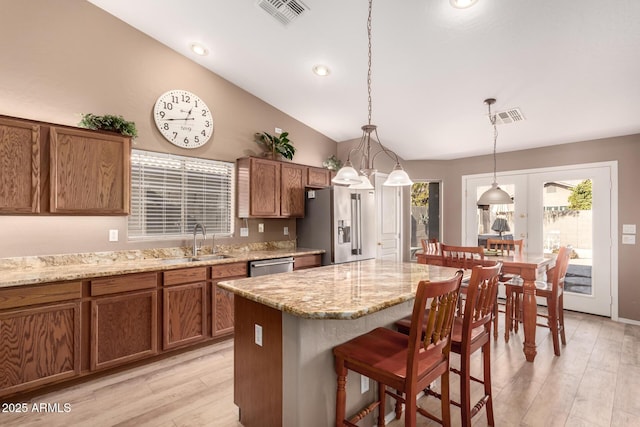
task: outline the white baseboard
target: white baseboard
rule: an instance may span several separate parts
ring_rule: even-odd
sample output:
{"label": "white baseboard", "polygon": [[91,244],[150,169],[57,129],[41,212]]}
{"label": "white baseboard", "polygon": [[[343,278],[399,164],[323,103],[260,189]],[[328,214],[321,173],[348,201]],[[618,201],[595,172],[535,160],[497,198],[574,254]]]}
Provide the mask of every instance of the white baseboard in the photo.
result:
{"label": "white baseboard", "polygon": [[621,323],[636,325],[640,326],[640,321],[618,317],[617,321]]}

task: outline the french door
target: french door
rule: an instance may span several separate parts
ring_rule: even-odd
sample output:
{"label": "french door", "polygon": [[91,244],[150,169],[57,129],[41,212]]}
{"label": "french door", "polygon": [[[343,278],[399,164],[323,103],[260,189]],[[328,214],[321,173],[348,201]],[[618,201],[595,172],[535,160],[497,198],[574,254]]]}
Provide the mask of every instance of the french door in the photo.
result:
{"label": "french door", "polygon": [[[617,294],[617,273],[613,270],[614,244],[617,222],[616,205],[616,186],[617,166],[614,162],[512,172],[498,175],[498,182],[514,199],[514,205],[491,206],[488,213],[477,208],[476,201],[480,194],[489,188],[492,176],[472,176],[462,177],[465,188],[465,202],[463,242],[468,245],[477,245],[483,231],[499,217],[506,218],[510,233],[514,239],[525,238],[525,251],[532,253],[555,253],[560,246],[571,246],[573,250],[566,278],[564,304],[566,309],[611,317],[613,312],[617,313],[617,305],[612,308],[612,295]],[[497,234],[496,230],[488,230],[488,234]]]}

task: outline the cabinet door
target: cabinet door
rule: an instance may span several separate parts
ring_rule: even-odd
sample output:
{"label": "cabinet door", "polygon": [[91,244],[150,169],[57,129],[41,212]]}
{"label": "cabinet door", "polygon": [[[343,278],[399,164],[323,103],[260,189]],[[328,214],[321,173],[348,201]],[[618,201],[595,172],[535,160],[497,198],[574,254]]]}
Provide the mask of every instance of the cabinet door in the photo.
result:
{"label": "cabinet door", "polygon": [[308,167],[307,172],[307,186],[315,188],[322,188],[330,186],[331,171],[327,169],[312,167]]}
{"label": "cabinet door", "polygon": [[232,334],[234,330],[234,296],[232,293],[220,288],[214,282],[212,285],[212,335],[215,337],[219,337]]}
{"label": "cabinet door", "polygon": [[129,213],[130,201],[130,138],[114,134],[112,135],[86,130],[51,127],[50,134],[50,209],[52,213],[82,214],[125,215]]}
{"label": "cabinet door", "polygon": [[220,288],[216,285],[219,281],[226,280],[238,279],[247,277],[247,262],[237,262],[239,263],[222,264],[212,267],[212,277],[214,280],[211,293],[212,303],[212,333],[214,337],[219,337],[232,334],[234,330],[234,296],[232,293]]}
{"label": "cabinet door", "polygon": [[0,213],[6,214],[35,213],[40,212],[40,126],[24,121],[0,118]]}
{"label": "cabinet door", "polygon": [[7,311],[0,311],[0,396],[5,395],[79,375],[80,371],[80,301],[78,301]]}
{"label": "cabinet door", "polygon": [[163,349],[169,349],[201,341],[207,338],[206,291],[206,282],[199,282],[190,284],[167,287],[163,289]]}
{"label": "cabinet door", "polygon": [[281,181],[280,162],[268,160],[251,158],[250,175],[250,215],[256,217],[280,216]]}
{"label": "cabinet door", "polygon": [[91,301],[92,316],[91,321],[91,370],[106,368],[123,364],[127,362],[157,354],[157,290],[131,293],[108,297],[98,297]]}
{"label": "cabinet door", "polygon": [[300,165],[293,164],[281,163],[281,215],[287,217],[304,217],[304,199],[305,183],[306,179],[305,174],[305,167]]}

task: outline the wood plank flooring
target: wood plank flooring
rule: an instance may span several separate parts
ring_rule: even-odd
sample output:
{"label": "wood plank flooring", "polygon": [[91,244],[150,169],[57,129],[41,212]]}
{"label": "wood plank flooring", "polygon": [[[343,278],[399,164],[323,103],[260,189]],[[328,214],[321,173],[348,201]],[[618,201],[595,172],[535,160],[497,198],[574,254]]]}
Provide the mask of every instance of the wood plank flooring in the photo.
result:
{"label": "wood plank flooring", "polygon": [[[526,363],[522,350],[522,330],[506,344],[501,336],[492,346],[492,370],[496,426],[562,426],[573,427],[640,426],[640,326],[620,324],[601,317],[566,312],[567,345],[561,348],[562,356],[554,357],[548,328],[537,328],[538,355],[534,363]],[[30,412],[21,414],[0,412],[0,426],[53,426],[134,426],[177,427],[194,426],[239,427],[238,411],[233,402],[233,341],[227,341],[170,357],[154,363],[95,379],[54,392],[33,397],[26,402]],[[31,412],[33,403],[69,403],[71,409],[68,413]],[[422,398],[421,405],[439,408],[439,401],[433,398]],[[474,426],[486,426],[484,409],[474,420]],[[459,410],[452,406],[453,426],[460,424]],[[452,375],[452,396],[457,399],[458,384],[456,376]],[[474,372],[481,373],[479,354],[474,356]],[[403,420],[392,420],[389,427],[403,427]],[[420,426],[436,425],[418,416]],[[500,326],[505,326],[501,315]]]}

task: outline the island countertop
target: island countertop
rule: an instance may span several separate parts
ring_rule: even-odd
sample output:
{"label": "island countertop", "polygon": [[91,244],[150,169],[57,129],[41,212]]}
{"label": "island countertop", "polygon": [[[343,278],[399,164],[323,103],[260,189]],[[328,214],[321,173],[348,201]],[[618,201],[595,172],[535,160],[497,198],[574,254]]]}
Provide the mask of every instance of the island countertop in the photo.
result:
{"label": "island countertop", "polygon": [[218,286],[240,296],[298,317],[312,319],[356,319],[415,298],[418,283],[422,280],[437,281],[451,278],[455,273],[456,269],[446,267],[372,259],[370,260],[325,266],[311,269],[251,278],[224,281],[218,282]]}

